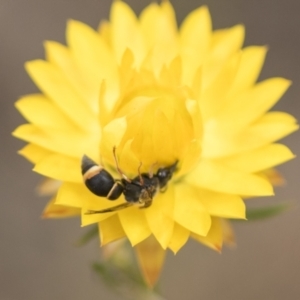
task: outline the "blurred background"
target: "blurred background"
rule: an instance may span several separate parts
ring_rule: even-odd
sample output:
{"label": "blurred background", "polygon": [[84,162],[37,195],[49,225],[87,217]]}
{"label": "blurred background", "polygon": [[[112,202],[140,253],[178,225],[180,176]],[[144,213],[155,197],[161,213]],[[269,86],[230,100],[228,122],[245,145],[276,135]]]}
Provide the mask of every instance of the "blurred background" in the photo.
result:
{"label": "blurred background", "polygon": [[[25,144],[11,137],[11,132],[24,121],[14,107],[14,103],[20,96],[38,91],[25,72],[23,66],[25,61],[44,57],[43,40],[54,40],[64,43],[65,22],[70,18],[80,20],[96,28],[101,19],[108,18],[111,0],[0,0],[0,131],[1,135],[0,222],[0,299],[4,300],[101,299],[122,299],[107,288],[93,272],[90,266],[100,255],[97,240],[82,248],[74,247],[75,243],[84,230],[80,228],[80,219],[50,220],[41,220],[40,215],[47,200],[36,196],[35,187],[41,178],[31,171],[31,164],[15,153]],[[276,189],[276,197],[251,201],[261,205],[290,200],[294,204],[291,210],[277,217],[263,221],[234,223],[238,246],[235,250],[224,248],[221,256],[191,240],[175,257],[169,252],[161,278],[162,294],[167,300],[222,299],[238,300],[267,299],[300,299],[300,214],[299,205],[300,191],[299,187],[300,162],[298,158],[278,168],[286,179],[288,185]],[[206,3],[211,11],[215,30],[241,23],[246,25],[246,45],[269,45],[269,51],[261,79],[276,76],[282,76],[293,80],[293,85],[274,109],[288,112],[300,119],[300,70],[299,65],[300,41],[299,37],[300,19],[300,1],[296,0],[187,0],[183,1],[173,0],[179,23],[192,10]],[[288,137],[283,140],[296,154],[300,153],[299,132]],[[127,0],[138,14],[150,0]]]}

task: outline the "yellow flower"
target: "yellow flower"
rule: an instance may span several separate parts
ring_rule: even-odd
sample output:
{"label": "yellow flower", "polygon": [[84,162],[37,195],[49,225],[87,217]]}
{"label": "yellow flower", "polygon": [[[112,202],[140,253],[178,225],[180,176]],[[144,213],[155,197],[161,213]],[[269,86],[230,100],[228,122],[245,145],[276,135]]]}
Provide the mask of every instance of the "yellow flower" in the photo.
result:
{"label": "yellow flower", "polygon": [[[226,29],[212,31],[211,19],[207,7],[201,7],[189,14],[178,30],[173,9],[167,0],[160,4],[152,3],[137,18],[129,6],[120,1],[115,1],[112,6],[109,22],[103,22],[97,31],[78,21],[69,21],[67,28],[67,46],[54,42],[45,42],[46,60],[37,60],[26,63],[26,69],[42,93],[22,97],[15,106],[29,122],[16,129],[13,135],[30,143],[19,152],[36,165],[33,170],[47,177],[62,182],[56,195],[45,211],[44,216],[74,215],[81,211],[82,225],[99,223],[101,245],[126,237],[137,250],[142,264],[147,264],[149,256],[154,255],[145,250],[145,242],[150,244],[160,253],[169,247],[175,254],[191,237],[212,248],[220,251],[223,241],[230,241],[232,234],[226,219],[245,218],[244,198],[273,195],[272,181],[267,171],[294,157],[286,146],[274,142],[298,129],[294,117],[282,112],[267,112],[279,99],[290,85],[288,80],[281,78],[272,78],[256,83],[265,58],[267,47],[257,46],[242,48],[244,37],[244,27],[239,25]],[[93,194],[84,184],[80,169],[82,156],[86,155],[110,172],[116,180],[121,178],[117,171],[113,153],[114,146],[120,167],[129,180],[137,177],[139,173],[152,173],[156,176],[158,169],[169,167],[177,162],[176,169],[164,192],[158,189],[151,206],[145,209],[134,206],[108,213],[86,214],[90,210],[102,210],[126,202],[123,195],[113,202]]]}

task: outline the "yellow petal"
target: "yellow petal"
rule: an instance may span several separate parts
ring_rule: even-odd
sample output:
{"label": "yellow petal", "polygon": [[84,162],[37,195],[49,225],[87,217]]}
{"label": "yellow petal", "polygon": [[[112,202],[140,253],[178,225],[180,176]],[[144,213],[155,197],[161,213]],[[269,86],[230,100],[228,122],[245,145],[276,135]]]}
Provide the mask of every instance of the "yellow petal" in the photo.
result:
{"label": "yellow petal", "polygon": [[127,126],[126,117],[121,117],[123,118],[119,118],[115,119],[109,123],[103,128],[102,134],[101,147],[100,145],[101,153],[102,157],[105,157],[113,166],[114,164],[113,153],[113,148],[116,147],[118,148],[126,130]]}
{"label": "yellow petal", "polygon": [[[127,47],[122,56],[122,59],[119,67],[120,81],[120,88],[121,94],[129,93],[128,92],[132,89],[133,91],[135,87],[134,85],[135,81],[138,81],[133,77],[137,75],[137,71],[134,67],[134,55],[132,51],[128,48]],[[119,98],[119,102],[116,105],[116,107],[123,106],[126,102],[126,100],[122,98]]]}
{"label": "yellow petal", "polygon": [[[154,148],[154,153],[156,161],[161,162],[168,164],[175,161],[176,159],[174,152],[172,140],[174,137],[171,130],[170,126],[171,126],[165,114],[161,110],[157,110],[154,115],[152,115],[153,120],[156,120],[151,124],[152,134],[153,140],[152,140]],[[166,157],[168,157],[169,161],[166,161]]]}
{"label": "yellow petal", "polygon": [[42,214],[42,218],[63,218],[76,216],[80,216],[80,209],[78,208],[70,207],[66,206],[58,205],[55,204],[55,198],[53,198],[47,205],[44,210]]}
{"label": "yellow petal", "polygon": [[205,236],[208,232],[211,225],[211,220],[210,216],[205,207],[202,203],[201,200],[192,188],[187,184],[179,184],[175,186],[175,199],[174,216],[174,220],[187,229],[200,235]]}
{"label": "yellow petal", "polygon": [[140,65],[146,54],[145,44],[142,36],[136,16],[132,10],[128,5],[121,1],[114,1],[111,10],[110,18],[111,22],[111,36],[113,48],[119,62],[121,61],[124,52],[128,47],[133,53],[135,58],[138,65]]}
{"label": "yellow petal", "polygon": [[164,86],[176,87],[181,85],[182,69],[182,64],[181,57],[177,55],[170,63],[168,67],[164,65],[161,70],[159,76],[159,83]]}
{"label": "yellow petal", "polygon": [[228,156],[262,147],[280,139],[298,129],[298,125],[296,123],[296,119],[287,113],[279,112],[269,112],[262,117],[252,125],[239,134],[230,137],[230,132],[220,132],[221,127],[216,128],[214,122],[206,124],[203,145],[203,150],[202,154],[204,158],[222,157]]}
{"label": "yellow petal", "polygon": [[217,30],[213,32],[212,41],[212,48],[210,54],[211,59],[214,63],[219,62],[219,63],[223,61],[229,57],[234,53],[240,49],[244,41],[245,30],[243,25],[237,25],[227,29]]}
{"label": "yellow petal", "polygon": [[186,181],[196,186],[206,189],[223,193],[252,196],[262,196],[273,195],[273,191],[272,187],[269,182],[262,178],[256,175],[250,174],[232,169],[220,164],[215,163],[212,161],[206,160],[202,160],[194,170],[187,176]]}
{"label": "yellow petal", "polygon": [[123,237],[126,236],[126,235],[120,222],[118,215],[114,215],[104,220],[99,223],[99,228],[100,236],[101,246],[103,246],[107,244]]}
{"label": "yellow petal", "polygon": [[91,80],[87,76],[83,76],[82,71],[76,62],[72,53],[69,48],[56,42],[50,41],[46,41],[44,44],[46,53],[46,57],[49,62],[54,65],[58,67],[65,76],[68,81],[76,91],[91,109],[96,113],[98,112],[98,104],[97,100],[99,92],[99,87],[97,88],[94,87]]}
{"label": "yellow petal", "polygon": [[173,234],[171,238],[170,242],[168,246],[174,253],[175,254],[183,247],[188,240],[188,239],[190,235],[190,231],[184,227],[175,222],[174,225]]}
{"label": "yellow petal", "polygon": [[235,55],[239,52],[243,42],[244,38],[244,27],[240,25],[237,25],[232,28],[214,31],[212,37],[212,44],[211,48],[209,52],[209,56],[204,62],[203,68],[202,87],[205,88],[211,84],[219,73],[222,69],[224,64],[226,64],[231,57]]}
{"label": "yellow petal", "polygon": [[146,239],[146,238],[150,236],[151,232],[146,220],[145,215],[143,211],[135,207],[132,207],[122,210],[118,213],[119,215],[120,221],[125,232],[132,246],[134,246]]}
{"label": "yellow petal", "polygon": [[231,168],[245,172],[252,173],[262,171],[283,163],[295,157],[295,156],[285,145],[279,144],[271,144],[263,147],[229,157],[218,160],[221,163]]}
{"label": "yellow petal", "polygon": [[[176,19],[174,11],[172,6],[169,1],[164,1],[160,6],[156,3],[152,3],[143,10],[140,17],[141,26],[145,39],[148,44],[149,49],[153,48],[156,45],[168,45],[172,46],[176,44],[177,34],[177,30]],[[172,51],[174,50],[169,48],[168,51]]]}
{"label": "yellow petal", "polygon": [[191,142],[185,154],[185,156],[182,162],[182,164],[180,168],[178,173],[175,175],[179,177],[186,174],[193,169],[196,164],[197,166],[197,164],[201,158],[201,150],[202,150],[201,146],[201,142],[199,140],[195,140]]}
{"label": "yellow petal", "polygon": [[200,63],[205,56],[210,46],[212,29],[211,19],[209,11],[207,6],[203,6],[193,11],[186,17],[181,26],[180,31],[180,37],[182,46],[182,50],[184,54],[195,56],[196,52],[199,57]]}
{"label": "yellow petal", "polygon": [[[154,123],[153,112],[152,115],[149,108],[149,111],[143,112],[143,120],[140,127],[131,144],[131,149],[135,155],[145,166],[149,166],[154,163],[156,158],[154,156],[153,158],[154,148],[154,144],[152,140],[152,129],[154,125],[155,121]],[[166,128],[162,133],[166,132]],[[134,121],[132,124],[134,125]]]}
{"label": "yellow petal", "polygon": [[[139,117],[142,111],[146,109],[144,108],[150,105],[154,98],[150,96],[139,96],[128,99],[129,101],[126,102],[127,99],[123,99],[125,100],[120,103],[121,109],[120,107],[117,113],[117,117],[119,117],[128,116],[128,120],[129,119],[134,117],[135,118]],[[125,54],[129,52],[127,50]]]}
{"label": "yellow petal", "polygon": [[152,236],[135,246],[135,249],[137,256],[140,268],[142,272],[145,281],[148,286],[152,288],[157,281],[161,272],[162,267],[164,263],[166,251],[162,249],[158,242],[152,237]]}
{"label": "yellow petal", "polygon": [[290,85],[291,82],[282,78],[271,78],[273,79],[268,79],[256,85],[252,89],[232,98],[230,102],[228,101],[220,113],[216,118],[223,130],[231,133],[244,130],[244,128],[267,112],[282,96]]}
{"label": "yellow petal", "polygon": [[158,98],[146,103],[147,107],[142,107],[143,111],[141,112],[137,112],[138,116],[133,116],[128,119],[128,137],[133,137],[132,145],[132,149],[135,154],[142,163],[149,168],[153,163],[157,162],[162,163],[167,165],[172,164],[185,152],[188,145],[185,141],[189,142],[192,138],[193,130],[191,117],[188,113],[186,108],[181,100],[177,101],[170,97],[162,97],[162,99]]}
{"label": "yellow petal", "polygon": [[73,20],[69,20],[67,30],[67,38],[68,44],[76,61],[83,70],[81,71],[92,72],[88,75],[91,77],[96,76],[95,81],[98,80],[98,84],[104,78],[116,78],[117,65],[109,48],[97,32],[87,25],[81,22]]}
{"label": "yellow petal", "polygon": [[203,86],[202,85],[203,79],[202,74],[203,76],[203,65],[195,70],[195,74],[194,75],[187,85],[191,90],[192,96],[189,98],[195,99],[199,99],[202,91]]}
{"label": "yellow petal", "polygon": [[191,237],[205,245],[221,253],[223,241],[223,234],[221,220],[218,218],[212,218],[212,221],[210,229],[207,235],[204,237],[200,235],[194,234],[196,233],[191,233]]}
{"label": "yellow petal", "polygon": [[13,133],[14,136],[23,140],[27,141],[45,149],[49,151],[57,152],[70,157],[81,158],[85,154],[92,158],[92,159],[97,160],[99,156],[99,147],[98,149],[100,134],[99,136],[95,135],[91,132],[89,135],[79,131],[61,129],[61,130],[51,128],[49,129],[44,128],[42,130],[33,125],[29,124],[25,124],[18,127]]}
{"label": "yellow petal", "polygon": [[102,247],[101,252],[101,257],[105,260],[113,259],[113,261],[115,264],[115,266],[123,267],[128,266],[130,265],[131,261],[128,261],[128,255],[130,255],[131,249],[127,246],[127,242],[125,238],[124,239],[120,239],[112,242]]}
{"label": "yellow petal", "polygon": [[173,34],[177,34],[177,24],[175,12],[173,7],[170,1],[162,1],[161,6],[161,11],[163,15],[166,20],[166,22],[168,25],[169,31],[169,35],[171,31]]}
{"label": "yellow petal", "polygon": [[[107,213],[91,214],[87,214],[87,211],[91,208],[82,208],[81,211],[81,227],[87,226],[93,224],[98,223],[104,220],[105,220],[115,214],[115,212]],[[115,203],[111,203],[109,207],[111,207],[115,205]],[[99,207],[96,209],[94,207],[94,210],[100,209],[99,208]],[[102,205],[101,208],[102,210]]]}
{"label": "yellow petal", "polygon": [[38,195],[41,196],[51,196],[56,193],[61,185],[61,182],[59,181],[47,178],[44,178],[38,185],[36,189]]}
{"label": "yellow petal", "polygon": [[94,214],[86,215],[87,210],[99,210],[109,208],[116,205],[120,204],[124,202],[123,197],[115,201],[110,201],[103,197],[99,197],[90,192],[84,184],[64,182],[61,186],[58,192],[56,203],[61,205],[82,208],[82,216],[81,218],[82,226],[91,225],[89,224],[97,223],[115,214],[115,212],[99,214]]}
{"label": "yellow petal", "polygon": [[37,126],[61,129],[59,128],[76,130],[76,128],[57,106],[56,106],[43,95],[39,94],[35,94],[29,95],[23,97],[14,104],[24,117],[31,123]]}
{"label": "yellow petal", "polygon": [[56,106],[63,111],[63,113],[67,116],[76,124],[81,128],[89,130],[96,126],[97,119],[93,113],[85,103],[85,102],[72,87],[61,71],[56,67],[45,61],[40,60],[37,60],[26,63],[26,69],[30,76],[45,95],[51,99]]}
{"label": "yellow petal", "polygon": [[264,170],[264,171],[259,173],[259,175],[264,176],[269,180],[272,185],[277,186],[282,186],[286,184],[286,182],[284,178],[280,172],[278,170],[274,169],[267,169],[269,170]]}
{"label": "yellow petal", "polygon": [[262,118],[251,126],[246,133],[250,135],[248,137],[256,136],[259,141],[263,140],[266,144],[280,139],[294,131],[298,129],[298,125],[296,123],[296,119],[290,115],[286,113],[280,112],[270,112],[265,114]]}
{"label": "yellow petal", "polygon": [[99,25],[98,27],[98,31],[100,35],[106,43],[106,44],[110,46],[111,44],[111,39],[110,28],[110,24],[109,22],[105,20],[101,20]]}
{"label": "yellow petal", "polygon": [[190,99],[189,98],[186,102],[186,106],[189,113],[192,119],[194,131],[194,135],[195,139],[199,139],[202,138],[203,134],[203,127],[201,111],[198,101]]}
{"label": "yellow petal", "polygon": [[96,206],[98,210],[99,208],[98,204],[101,203],[103,198],[98,197],[94,195],[85,187],[83,183],[79,184],[80,183],[74,183],[64,182],[61,186],[58,192],[58,194],[56,200],[56,204],[68,206],[81,208],[89,205],[90,204],[94,207]]}
{"label": "yellow petal", "polygon": [[[203,83],[202,89],[201,93],[199,97],[199,103],[204,121],[204,122],[213,118],[217,122],[219,121],[215,116],[226,107],[227,103],[226,99],[233,82],[236,76],[237,72],[240,62],[241,56],[239,52],[228,59],[218,71],[216,74],[203,74],[203,79],[205,78],[206,83]],[[212,78],[208,77],[212,76]]]}
{"label": "yellow petal", "polygon": [[183,81],[184,83],[189,85],[192,77],[195,73],[196,69],[200,66],[205,58],[210,47],[212,31],[212,27],[211,20],[208,8],[205,6],[203,6],[191,12],[185,19],[181,26],[180,31],[181,53],[184,61],[183,66],[184,66]]}
{"label": "yellow petal", "polygon": [[51,154],[51,151],[41,147],[34,144],[28,144],[20,150],[19,149],[18,153],[23,156],[28,160],[34,164],[35,164],[45,157]]}
{"label": "yellow petal", "polygon": [[174,11],[172,6],[169,1],[163,1],[161,5],[159,5],[156,3],[152,3],[142,11],[140,18],[141,29],[145,38],[145,40],[152,55],[151,59],[153,64],[154,72],[159,72],[162,66],[167,64],[171,61],[177,56],[178,52],[178,38],[176,20]]}
{"label": "yellow petal", "polygon": [[221,223],[223,234],[223,241],[227,246],[232,247],[236,246],[236,242],[234,232],[232,227],[230,223],[230,222],[225,219],[221,219]]}
{"label": "yellow petal", "polygon": [[131,174],[131,178],[136,176],[138,172],[138,169],[140,165],[140,162],[134,154],[131,149],[131,145],[132,141],[130,138],[123,147],[121,151],[117,151],[119,154],[119,163],[121,170],[126,170],[126,175],[130,177]]}
{"label": "yellow petal", "polygon": [[259,75],[263,65],[267,51],[267,47],[261,46],[251,46],[243,49],[241,54],[241,58],[239,63],[239,67],[234,81],[230,89],[230,93],[228,95],[229,98],[244,90],[248,89],[254,85]]}
{"label": "yellow petal", "polygon": [[212,191],[196,188],[195,190],[199,198],[206,209],[210,215],[215,216],[227,218],[234,218],[245,219],[245,210],[246,210],[244,202],[240,196],[235,195],[231,195],[219,193]]}
{"label": "yellow petal", "polygon": [[55,153],[47,156],[39,161],[35,166],[33,170],[45,176],[58,180],[71,182],[82,183],[83,181],[80,168],[81,164],[81,159],[77,158],[73,158],[59,154]]}
{"label": "yellow petal", "polygon": [[153,201],[152,206],[145,210],[145,215],[150,229],[152,233],[157,240],[160,244],[163,249],[166,249],[168,246],[173,233],[174,222],[172,218],[169,217],[170,213],[174,210],[174,189],[172,185],[169,185],[167,191],[164,193],[158,193],[155,197]]}
{"label": "yellow petal", "polygon": [[118,88],[117,65],[112,53],[105,41],[101,37],[97,32],[87,25],[78,21],[70,20],[67,27],[67,41],[74,59],[87,83],[90,90],[86,95],[91,97],[87,102],[92,105],[93,109],[98,112],[98,98],[100,87],[102,80],[105,80],[107,85],[107,94],[104,102],[110,111],[112,109],[118,94]]}

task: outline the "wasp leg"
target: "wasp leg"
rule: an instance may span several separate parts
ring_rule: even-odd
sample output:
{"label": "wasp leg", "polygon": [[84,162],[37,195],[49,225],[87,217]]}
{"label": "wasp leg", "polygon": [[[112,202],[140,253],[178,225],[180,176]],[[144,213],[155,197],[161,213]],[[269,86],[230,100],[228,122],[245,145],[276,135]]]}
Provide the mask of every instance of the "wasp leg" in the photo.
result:
{"label": "wasp leg", "polygon": [[107,199],[111,200],[115,200],[120,197],[120,196],[122,193],[124,189],[123,185],[120,183],[122,182],[116,181],[110,190],[106,197],[107,197]]}
{"label": "wasp leg", "polygon": [[153,173],[154,167],[154,166],[158,164],[157,162],[153,164],[152,165],[149,171],[149,178],[153,178],[154,172]]}
{"label": "wasp leg", "polygon": [[145,185],[144,184],[144,181],[142,176],[141,173],[142,162],[140,162],[140,164],[138,168],[138,173],[140,181],[141,186]]}
{"label": "wasp leg", "polygon": [[142,204],[144,205],[139,207],[140,209],[144,209],[150,207],[152,204],[152,198],[150,201],[146,201]]}
{"label": "wasp leg", "polygon": [[119,205],[109,208],[101,210],[87,210],[85,213],[85,215],[96,214],[102,213],[106,213],[120,210],[135,205],[132,203],[125,202],[127,203],[123,203]]}
{"label": "wasp leg", "polygon": [[161,194],[162,193],[165,193],[167,190],[167,185],[165,186],[159,190]]}

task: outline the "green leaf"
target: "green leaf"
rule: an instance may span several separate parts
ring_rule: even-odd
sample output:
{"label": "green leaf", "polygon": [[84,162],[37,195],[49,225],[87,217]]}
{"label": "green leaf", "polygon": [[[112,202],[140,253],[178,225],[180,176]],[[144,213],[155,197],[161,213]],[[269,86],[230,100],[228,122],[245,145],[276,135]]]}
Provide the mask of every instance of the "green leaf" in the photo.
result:
{"label": "green leaf", "polygon": [[282,203],[278,204],[261,208],[257,208],[247,209],[246,216],[247,220],[250,221],[260,220],[276,216],[286,211],[291,208],[291,204],[289,203]]}
{"label": "green leaf", "polygon": [[94,238],[98,236],[98,227],[97,225],[95,226],[91,226],[87,232],[76,242],[76,246],[82,246],[86,244],[92,240]]}

